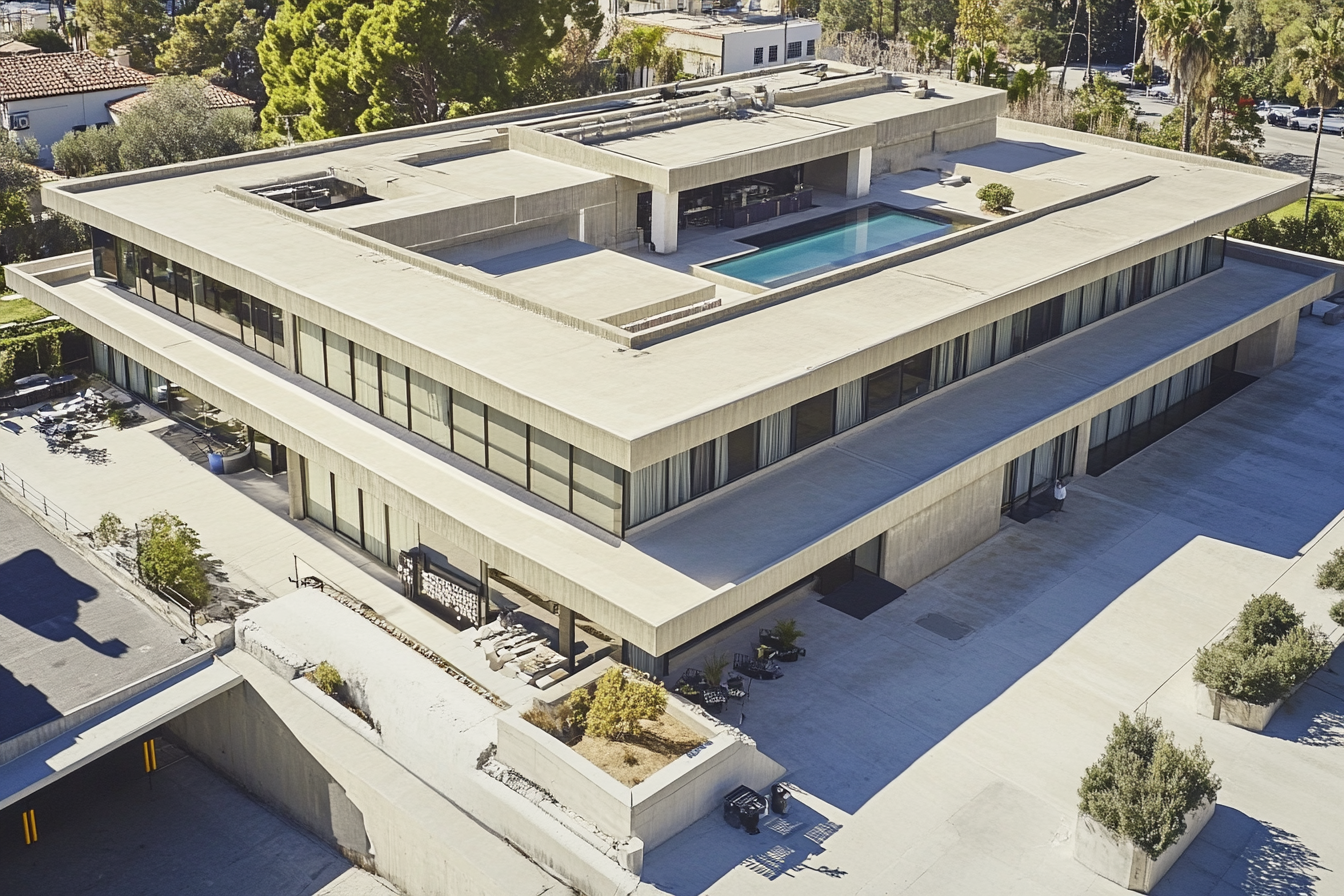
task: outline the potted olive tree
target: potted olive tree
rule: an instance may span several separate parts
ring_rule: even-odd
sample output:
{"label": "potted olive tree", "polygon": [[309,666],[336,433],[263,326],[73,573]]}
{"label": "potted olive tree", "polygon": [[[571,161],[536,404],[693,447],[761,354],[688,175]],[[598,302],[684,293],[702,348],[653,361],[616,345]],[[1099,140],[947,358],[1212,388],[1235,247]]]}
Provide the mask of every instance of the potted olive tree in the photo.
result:
{"label": "potted olive tree", "polygon": [[1249,730],[1262,731],[1279,707],[1296,689],[1329,661],[1334,646],[1318,626],[1304,627],[1302,614],[1277,593],[1264,593],[1245,603],[1232,633],[1197,654],[1193,676],[1197,684],[1197,709],[1200,714]]}
{"label": "potted olive tree", "polygon": [[1132,890],[1147,893],[1160,881],[1213,815],[1221,780],[1211,773],[1211,764],[1200,744],[1186,750],[1175,744],[1172,734],[1161,727],[1161,719],[1121,714],[1098,761],[1087,769],[1079,788],[1080,802],[1074,840],[1074,858],[1093,871]]}

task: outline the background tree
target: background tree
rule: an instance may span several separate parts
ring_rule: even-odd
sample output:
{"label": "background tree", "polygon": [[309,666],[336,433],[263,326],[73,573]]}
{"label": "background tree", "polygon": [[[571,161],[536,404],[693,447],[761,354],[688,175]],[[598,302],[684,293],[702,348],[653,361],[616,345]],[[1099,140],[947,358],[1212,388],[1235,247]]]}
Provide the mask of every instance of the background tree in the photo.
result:
{"label": "background tree", "polygon": [[1189,151],[1193,123],[1192,106],[1206,111],[1216,85],[1219,63],[1227,57],[1232,45],[1232,34],[1228,21],[1231,0],[1140,0],[1142,13],[1148,22],[1147,39],[1152,50],[1166,61],[1173,72],[1176,91],[1182,105],[1182,131],[1181,150]]}
{"label": "background tree", "polygon": [[79,10],[81,17],[92,33],[91,48],[96,53],[105,54],[107,50],[125,46],[130,50],[132,67],[151,72],[161,43],[168,37],[171,24],[161,0],[80,0]]}
{"label": "background tree", "polygon": [[1302,86],[1302,97],[1320,107],[1317,124],[1307,198],[1303,221],[1310,220],[1311,201],[1317,167],[1325,110],[1338,102],[1344,83],[1344,12],[1326,21],[1311,26],[1303,42],[1293,50],[1291,64],[1295,76]]}
{"label": "background tree", "polygon": [[148,97],[131,107],[118,126],[68,134],[51,147],[56,167],[71,176],[87,176],[214,157],[246,151],[256,147],[258,141],[251,110],[243,108],[211,109],[205,94],[205,83],[198,78],[165,76],[152,85]]}
{"label": "background tree", "polygon": [[989,69],[994,60],[988,51],[992,49],[997,53],[997,45],[1006,38],[1006,27],[995,0],[960,0],[955,34],[958,56],[966,55],[970,63],[968,69],[975,72],[977,83],[986,83]]}
{"label": "background tree", "polygon": [[28,29],[14,35],[14,39],[28,44],[48,53],[71,52],[72,47],[58,31],[46,29]]}
{"label": "background tree", "polygon": [[177,15],[172,35],[163,44],[154,64],[168,74],[202,75],[222,87],[238,93],[263,106],[266,98],[256,49],[264,34],[265,19],[240,0],[203,0],[194,12]]}
{"label": "background tree", "polygon": [[568,32],[558,47],[551,52],[546,62],[536,70],[528,81],[513,86],[513,96],[518,105],[537,105],[594,95],[614,88],[614,79],[596,62],[602,35],[574,25]]}
{"label": "background tree", "polygon": [[[35,140],[13,141],[5,131],[0,131],[0,265],[44,258],[76,251],[88,246],[85,228],[72,219],[43,208],[40,201],[40,176],[35,164],[40,150]],[[4,291],[0,273],[0,292]]]}
{"label": "background tree", "polygon": [[648,86],[652,83],[659,83],[659,76],[666,73],[667,64],[663,60],[669,55],[666,42],[667,29],[659,26],[637,26],[619,28],[606,48],[607,55],[615,64],[629,73],[628,88]]}
{"label": "background tree", "polygon": [[936,28],[920,26],[910,30],[909,39],[917,68],[930,73],[940,67],[943,60],[951,56],[951,39],[947,33]]}
{"label": "background tree", "polygon": [[817,16],[825,32],[835,34],[869,30],[871,9],[869,0],[820,0]]}
{"label": "background tree", "polygon": [[262,116],[263,131],[283,135],[285,116],[294,116],[297,133],[303,140],[439,120],[447,115],[512,106],[515,85],[525,84],[562,41],[573,23],[594,31],[600,28],[601,15],[597,0],[512,0],[507,4],[481,0],[285,0],[258,49],[270,100]]}

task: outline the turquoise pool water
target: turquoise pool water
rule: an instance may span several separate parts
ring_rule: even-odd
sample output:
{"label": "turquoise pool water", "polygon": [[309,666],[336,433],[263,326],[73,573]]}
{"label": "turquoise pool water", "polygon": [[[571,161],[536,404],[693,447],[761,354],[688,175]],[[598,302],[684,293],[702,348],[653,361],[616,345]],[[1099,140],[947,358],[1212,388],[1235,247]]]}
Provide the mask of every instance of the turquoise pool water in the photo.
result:
{"label": "turquoise pool water", "polygon": [[908,213],[880,204],[872,204],[759,235],[742,241],[760,247],[756,251],[707,266],[711,270],[764,286],[776,286],[850,264],[939,236],[952,230],[953,224]]}

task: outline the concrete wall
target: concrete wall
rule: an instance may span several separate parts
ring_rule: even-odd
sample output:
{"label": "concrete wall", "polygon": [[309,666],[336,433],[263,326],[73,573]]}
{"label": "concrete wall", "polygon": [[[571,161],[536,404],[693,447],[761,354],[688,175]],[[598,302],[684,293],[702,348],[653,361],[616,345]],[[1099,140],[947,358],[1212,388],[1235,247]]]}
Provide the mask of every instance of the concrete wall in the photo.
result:
{"label": "concrete wall", "polygon": [[376,865],[362,812],[351,802],[343,787],[313,758],[251,686],[245,682],[170,722],[167,727],[171,737],[204,762],[337,849],[353,862],[373,871]]}
{"label": "concrete wall", "polygon": [[995,534],[1000,528],[1003,475],[1001,469],[989,473],[930,507],[918,512],[887,532],[883,544],[882,577],[904,588],[908,588],[959,557]]}
{"label": "concrete wall", "polygon": [[[723,71],[731,73],[749,71],[790,62],[802,62],[815,60],[815,55],[806,54],[808,40],[819,42],[821,37],[821,26],[819,22],[804,20],[789,20],[787,27],[782,23],[776,26],[758,26],[742,31],[725,33],[723,37]],[[801,57],[787,59],[787,42],[801,42],[804,53]],[[763,64],[754,64],[754,52],[757,47],[763,48]],[[778,59],[774,62],[770,62],[769,51],[770,46],[778,46]]]}
{"label": "concrete wall", "polygon": [[743,782],[754,789],[763,789],[785,772],[783,767],[758,751],[754,743],[729,727],[701,715],[676,695],[669,695],[668,713],[705,738],[707,743],[694,754],[683,755],[633,788],[624,786],[563,743],[520,718],[516,711],[498,716],[497,759],[552,793],[561,804],[616,838],[639,837],[647,852],[721,805],[722,796]]}
{"label": "concrete wall", "polygon": [[1266,326],[1238,343],[1236,370],[1257,377],[1265,375],[1290,360],[1294,355],[1299,316],[1296,311]]}

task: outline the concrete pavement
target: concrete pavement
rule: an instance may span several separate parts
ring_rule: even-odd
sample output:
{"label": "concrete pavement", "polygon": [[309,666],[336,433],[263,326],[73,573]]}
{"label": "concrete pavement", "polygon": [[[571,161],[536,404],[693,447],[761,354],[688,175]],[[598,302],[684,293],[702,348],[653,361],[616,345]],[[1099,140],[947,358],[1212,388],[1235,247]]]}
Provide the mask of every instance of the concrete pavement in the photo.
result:
{"label": "concrete pavement", "polygon": [[[752,839],[710,815],[646,857],[642,893],[1063,894],[1125,892],[1074,863],[1070,843],[1081,772],[1098,756],[1117,714],[1146,708],[1188,745],[1202,739],[1224,784],[1218,810],[1204,833],[1155,892],[1160,894],[1331,893],[1344,889],[1344,749],[1344,660],[1339,656],[1287,704],[1264,734],[1253,734],[1196,716],[1190,666],[1196,650],[1221,634],[1250,595],[1276,589],[1339,638],[1325,614],[1331,598],[1312,584],[1315,567],[1344,540],[1344,475],[1334,461],[1344,447],[1344,331],[1303,320],[1297,359],[1100,478],[1075,479],[1066,511],[1025,524],[1007,523],[996,537],[861,622],[820,604],[813,595],[777,613],[797,617],[809,654],[776,682],[754,682],[742,725],[766,754],[787,766],[800,808]],[[965,638],[950,642],[916,623],[935,612],[973,629]],[[706,650],[743,651],[751,632],[738,632]],[[821,825],[829,836],[805,837]]]}

